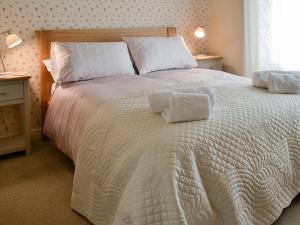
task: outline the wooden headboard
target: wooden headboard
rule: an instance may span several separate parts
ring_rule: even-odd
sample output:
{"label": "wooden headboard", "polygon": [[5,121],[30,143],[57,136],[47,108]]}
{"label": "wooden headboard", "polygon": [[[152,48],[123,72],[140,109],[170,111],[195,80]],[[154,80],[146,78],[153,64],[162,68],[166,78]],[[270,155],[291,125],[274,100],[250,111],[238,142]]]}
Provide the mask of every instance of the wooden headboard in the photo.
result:
{"label": "wooden headboard", "polygon": [[86,30],[48,30],[36,31],[36,35],[38,40],[40,55],[41,64],[40,62],[41,90],[41,102],[42,124],[44,123],[44,119],[48,108],[48,104],[50,100],[51,96],[51,87],[54,82],[50,74],[42,62],[42,60],[50,58],[50,48],[51,42],[110,42],[121,41],[123,36],[134,36],[138,37],[147,36],[177,36],[176,27],[169,27],[167,28],[144,28],[122,29],[108,29]]}

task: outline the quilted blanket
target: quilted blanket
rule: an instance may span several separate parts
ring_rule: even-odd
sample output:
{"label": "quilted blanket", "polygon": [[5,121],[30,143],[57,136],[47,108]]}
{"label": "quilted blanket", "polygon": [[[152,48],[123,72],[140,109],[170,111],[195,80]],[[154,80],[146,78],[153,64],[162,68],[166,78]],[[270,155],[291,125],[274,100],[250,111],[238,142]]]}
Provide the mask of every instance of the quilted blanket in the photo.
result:
{"label": "quilted blanket", "polygon": [[[172,124],[167,124],[161,116],[150,113],[147,97],[149,92],[125,97],[99,107],[96,113],[91,116],[82,138],[76,164],[72,197],[72,208],[88,218],[92,223],[102,225],[266,225],[271,224],[278,218],[282,211],[300,191],[300,97],[296,95],[277,95],[253,88],[247,82],[240,85],[215,86],[217,104],[209,120]],[[186,83],[173,88],[197,87],[204,84]]]}

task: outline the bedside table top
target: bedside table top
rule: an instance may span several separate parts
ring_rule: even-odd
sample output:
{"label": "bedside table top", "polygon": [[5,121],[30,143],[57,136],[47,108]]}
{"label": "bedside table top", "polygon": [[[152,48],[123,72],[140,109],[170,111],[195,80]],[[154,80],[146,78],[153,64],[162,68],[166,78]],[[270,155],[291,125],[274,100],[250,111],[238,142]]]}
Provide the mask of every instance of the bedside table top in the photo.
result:
{"label": "bedside table top", "polygon": [[27,80],[31,78],[31,75],[30,75],[25,72],[14,72],[10,74],[0,75],[0,82],[8,81],[12,81]]}
{"label": "bedside table top", "polygon": [[223,57],[221,56],[217,56],[203,55],[197,55],[193,57],[196,59],[194,60],[201,61],[209,60],[218,59],[223,59]]}

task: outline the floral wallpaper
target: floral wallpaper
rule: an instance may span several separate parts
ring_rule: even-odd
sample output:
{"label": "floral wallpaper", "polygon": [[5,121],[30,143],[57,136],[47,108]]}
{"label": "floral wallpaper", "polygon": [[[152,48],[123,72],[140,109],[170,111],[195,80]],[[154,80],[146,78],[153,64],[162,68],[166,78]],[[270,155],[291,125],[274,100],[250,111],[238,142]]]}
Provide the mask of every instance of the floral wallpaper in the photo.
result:
{"label": "floral wallpaper", "polygon": [[[149,27],[176,26],[180,35],[183,35],[193,53],[198,53],[202,47],[202,51],[206,51],[206,44],[201,45],[200,41],[194,37],[193,32],[198,25],[207,28],[208,20],[207,12],[208,0],[0,0],[0,32],[9,29],[23,38],[23,43],[19,46],[8,51],[5,47],[3,38],[1,37],[0,50],[4,57],[7,70],[12,71],[25,71],[32,75],[30,82],[31,90],[31,129],[38,129],[41,127],[40,106],[39,54],[36,40],[34,35],[34,31],[44,29],[59,29],[116,28]],[[18,132],[20,118],[18,106],[12,107],[0,107],[0,137],[9,134],[13,134]]]}

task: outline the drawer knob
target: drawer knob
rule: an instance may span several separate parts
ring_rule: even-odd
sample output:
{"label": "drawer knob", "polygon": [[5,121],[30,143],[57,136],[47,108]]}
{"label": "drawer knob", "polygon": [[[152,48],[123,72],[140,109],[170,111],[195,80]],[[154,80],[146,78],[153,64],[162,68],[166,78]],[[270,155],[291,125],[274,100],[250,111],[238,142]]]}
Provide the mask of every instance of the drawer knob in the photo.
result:
{"label": "drawer knob", "polygon": [[4,93],[0,93],[0,96],[6,96],[8,94],[6,93],[2,92]]}

